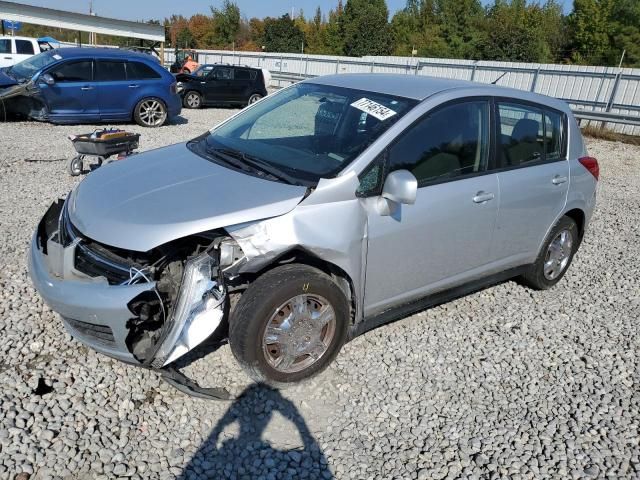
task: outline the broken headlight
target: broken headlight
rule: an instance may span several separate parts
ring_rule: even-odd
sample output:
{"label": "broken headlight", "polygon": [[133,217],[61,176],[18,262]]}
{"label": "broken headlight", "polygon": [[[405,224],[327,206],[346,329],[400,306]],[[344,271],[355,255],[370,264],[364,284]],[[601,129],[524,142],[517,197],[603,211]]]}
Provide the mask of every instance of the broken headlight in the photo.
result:
{"label": "broken headlight", "polygon": [[213,333],[222,320],[223,313],[224,289],[212,278],[217,265],[213,257],[207,252],[191,260],[186,263],[178,296],[168,326],[169,330],[161,346],[156,354],[152,366],[159,368],[173,361],[186,353]]}

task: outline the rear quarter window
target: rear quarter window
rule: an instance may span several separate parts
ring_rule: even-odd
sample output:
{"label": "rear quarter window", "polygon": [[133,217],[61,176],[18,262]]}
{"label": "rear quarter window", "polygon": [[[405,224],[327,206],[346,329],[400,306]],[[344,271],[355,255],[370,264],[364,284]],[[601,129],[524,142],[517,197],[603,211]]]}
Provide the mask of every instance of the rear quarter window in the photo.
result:
{"label": "rear quarter window", "polygon": [[151,67],[144,63],[135,61],[131,61],[127,63],[127,75],[129,80],[145,80],[160,79],[161,75]]}

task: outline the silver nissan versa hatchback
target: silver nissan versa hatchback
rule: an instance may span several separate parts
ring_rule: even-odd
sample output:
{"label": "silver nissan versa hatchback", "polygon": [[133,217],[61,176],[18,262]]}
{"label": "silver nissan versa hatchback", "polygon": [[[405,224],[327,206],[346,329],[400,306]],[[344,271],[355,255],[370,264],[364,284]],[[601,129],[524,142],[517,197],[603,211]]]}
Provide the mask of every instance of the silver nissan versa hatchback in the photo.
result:
{"label": "silver nissan versa hatchback", "polygon": [[163,371],[172,382],[192,391],[198,387],[172,367],[172,363],[212,336],[228,341],[237,360],[253,378],[279,387],[308,378],[329,365],[346,341],[372,328],[443,301],[516,276],[533,289],[550,289],[566,274],[594,210],[599,166],[587,153],[579,128],[566,103],[540,95],[489,85],[414,76],[378,75],[340,75],[318,78],[293,85],[249,107],[196,139],[114,162],[91,173],[66,198],[52,205],[33,234],[28,267],[36,288],[52,309],[60,314],[70,335],[94,349],[123,361]]}

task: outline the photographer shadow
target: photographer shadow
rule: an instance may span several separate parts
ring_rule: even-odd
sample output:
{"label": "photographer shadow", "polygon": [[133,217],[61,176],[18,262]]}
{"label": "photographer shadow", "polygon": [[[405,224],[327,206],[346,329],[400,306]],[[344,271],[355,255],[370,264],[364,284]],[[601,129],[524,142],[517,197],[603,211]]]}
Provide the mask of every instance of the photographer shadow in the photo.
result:
{"label": "photographer shadow", "polygon": [[[292,402],[282,396],[279,391],[262,384],[254,384],[246,389],[232,404],[196,453],[179,478],[184,480],[205,478],[250,479],[256,478],[273,479],[334,479],[333,475],[329,468],[325,457],[298,410]],[[287,445],[285,449],[276,448],[263,437],[276,412],[287,420],[287,431],[278,431],[281,438],[280,444]],[[237,424],[237,434],[233,436],[224,436],[224,430],[233,426]],[[296,443],[296,430],[300,440]],[[290,430],[290,424],[296,427]]]}

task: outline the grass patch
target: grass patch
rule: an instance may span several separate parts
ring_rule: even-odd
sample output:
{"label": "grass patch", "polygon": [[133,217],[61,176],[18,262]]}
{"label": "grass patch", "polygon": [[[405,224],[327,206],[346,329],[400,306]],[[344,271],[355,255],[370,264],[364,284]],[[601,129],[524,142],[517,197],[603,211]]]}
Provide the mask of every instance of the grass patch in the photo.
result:
{"label": "grass patch", "polygon": [[622,134],[609,129],[592,126],[587,126],[581,129],[584,136],[591,138],[604,140],[621,142],[623,143],[640,146],[640,136]]}

